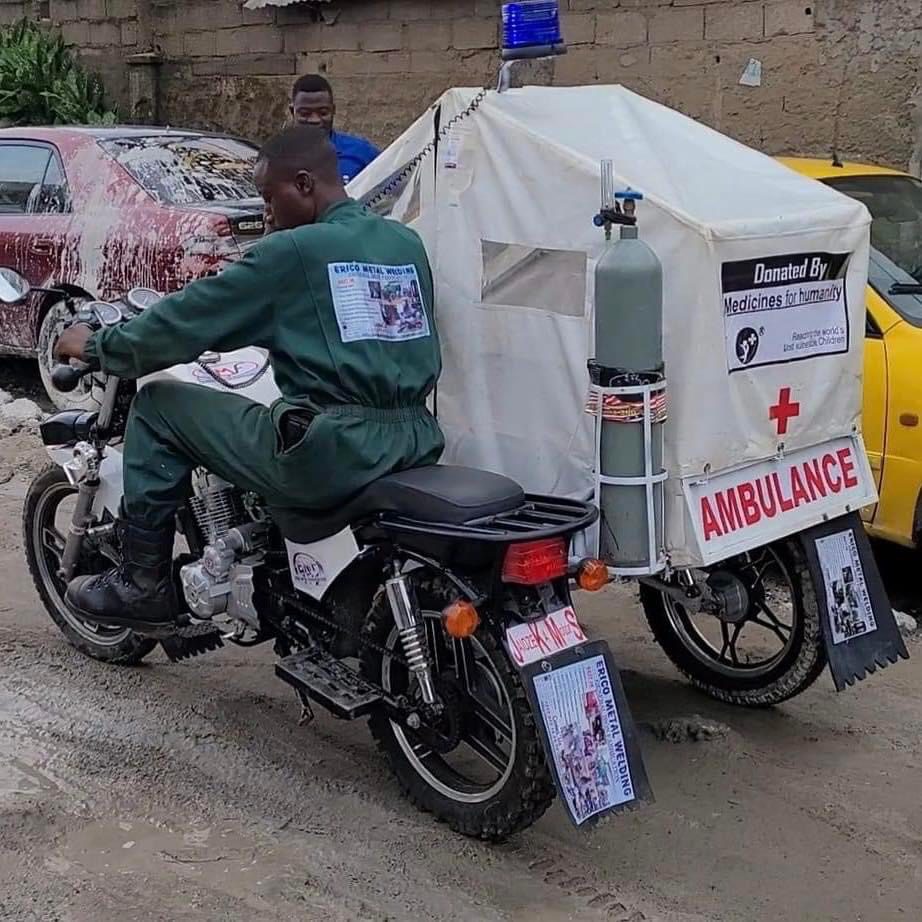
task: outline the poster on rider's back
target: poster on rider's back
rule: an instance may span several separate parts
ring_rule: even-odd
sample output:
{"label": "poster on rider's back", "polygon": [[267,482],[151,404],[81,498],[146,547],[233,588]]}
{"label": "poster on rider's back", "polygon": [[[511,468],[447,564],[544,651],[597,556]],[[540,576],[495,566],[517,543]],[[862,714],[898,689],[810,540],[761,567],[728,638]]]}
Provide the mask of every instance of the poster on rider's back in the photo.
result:
{"label": "poster on rider's back", "polygon": [[849,348],[849,326],[846,296],[846,275],[850,254],[815,252],[724,262],[721,267],[724,326],[728,369],[731,373],[750,368],[787,363],[820,356],[846,353]]}
{"label": "poster on rider's back", "polygon": [[534,675],[534,688],[539,710],[545,726],[550,753],[569,812],[577,825],[604,811],[637,800],[637,795],[619,709],[605,657],[599,655]]}
{"label": "poster on rider's back", "polygon": [[423,303],[417,270],[414,265],[393,266],[361,263],[330,263],[328,269],[332,300],[342,341],[347,343],[365,340],[379,340],[399,342],[430,336],[429,320]]}

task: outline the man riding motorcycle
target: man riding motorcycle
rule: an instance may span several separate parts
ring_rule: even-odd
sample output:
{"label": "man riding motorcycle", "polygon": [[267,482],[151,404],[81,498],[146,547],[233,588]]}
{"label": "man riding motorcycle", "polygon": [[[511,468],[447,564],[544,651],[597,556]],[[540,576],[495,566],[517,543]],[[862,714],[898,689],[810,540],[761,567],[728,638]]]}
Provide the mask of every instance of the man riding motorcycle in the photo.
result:
{"label": "man riding motorcycle", "polygon": [[226,351],[250,345],[266,347],[281,397],[270,409],[234,394],[173,382],[150,382],[133,401],[124,446],[124,498],[119,525],[122,565],[101,575],[76,578],[68,587],[67,601],[80,616],[99,624],[128,626],[142,633],[170,630],[179,610],[171,572],[175,513],[189,493],[192,470],[200,466],[246,490],[260,494],[268,504],[328,511],[378,478],[399,470],[436,462],[443,448],[443,436],[425,404],[442,368],[434,319],[432,275],[423,243],[411,229],[369,213],[345,194],[335,151],[323,129],[295,125],[266,144],[256,162],[255,179],[277,230],[218,276],[195,281],[125,324],[94,333],[79,323],[65,331],[55,347],[60,360],[79,359],[121,378],[136,378],[195,359],[207,350]]}

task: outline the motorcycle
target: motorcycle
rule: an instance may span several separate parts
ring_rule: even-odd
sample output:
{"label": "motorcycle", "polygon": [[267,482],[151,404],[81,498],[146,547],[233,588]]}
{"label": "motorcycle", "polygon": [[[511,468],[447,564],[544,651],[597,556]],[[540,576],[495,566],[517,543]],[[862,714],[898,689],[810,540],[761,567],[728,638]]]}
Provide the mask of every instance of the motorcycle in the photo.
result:
{"label": "motorcycle", "polygon": [[[527,494],[511,479],[480,470],[437,465],[404,471],[381,479],[345,505],[321,515],[274,507],[201,469],[194,473],[192,495],[176,516],[174,574],[183,611],[175,631],[157,638],[88,623],[65,604],[65,587],[74,576],[101,572],[120,561],[115,522],[122,494],[120,443],[133,397],[151,378],[130,382],[70,364],[53,369],[55,386],[67,392],[89,375],[100,398],[99,410],[73,409],[55,413],[41,424],[41,436],[52,462],[32,482],[24,504],[24,547],[36,589],[49,615],[74,647],[99,661],[126,666],[138,663],[159,644],[174,662],[213,652],[228,643],[247,647],[271,641],[277,655],[276,674],[295,689],[306,724],[316,703],[344,720],[367,717],[372,735],[410,801],[465,835],[498,841],[535,823],[560,791],[577,824],[645,798],[646,781],[618,674],[605,643],[587,640],[572,606],[571,584],[600,589],[608,575],[601,561],[569,559],[570,538],[596,521],[598,510],[588,503]],[[154,375],[231,390],[268,404],[277,396],[264,352],[247,348],[223,357],[213,354]],[[136,288],[117,302],[68,303],[76,321],[98,328],[123,323],[157,303],[159,293]],[[8,269],[0,269],[0,301],[19,301],[28,294],[28,283]]]}

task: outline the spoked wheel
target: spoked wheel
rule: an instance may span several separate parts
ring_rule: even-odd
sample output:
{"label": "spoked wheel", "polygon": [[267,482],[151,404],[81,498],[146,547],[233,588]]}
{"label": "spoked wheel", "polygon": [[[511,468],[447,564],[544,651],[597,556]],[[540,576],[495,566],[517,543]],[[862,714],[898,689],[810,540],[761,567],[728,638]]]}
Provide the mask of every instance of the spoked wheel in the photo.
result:
{"label": "spoked wheel", "polygon": [[654,635],[672,661],[698,687],[719,700],[747,706],[768,706],[798,695],[816,680],[826,663],[817,603],[804,554],[797,539],[790,539],[721,563],[705,574],[710,590],[725,601],[718,614],[697,610],[646,584],[640,588],[643,606]]}
{"label": "spoked wheel", "polygon": [[395,654],[393,658],[366,645],[362,661],[363,676],[394,696],[404,696],[418,706],[423,722],[419,728],[404,727],[380,711],[372,716],[369,724],[380,749],[386,754],[406,795],[420,808],[431,812],[461,834],[498,841],[533,824],[545,811],[556,796],[534,720],[518,676],[491,635],[483,628],[472,638],[460,642],[446,636],[441,625],[441,611],[455,597],[444,588],[422,579],[415,587],[425,620],[427,641],[433,658],[436,689],[443,705],[440,713],[427,715],[421,701],[417,681],[402,664],[403,650],[386,598],[379,596],[366,624],[365,638]]}
{"label": "spoked wheel", "polygon": [[[73,613],[64,601],[66,585],[58,574],[66,534],[77,492],[58,465],[50,465],[31,483],[24,505],[23,529],[26,558],[35,585],[44,606],[71,645],[87,655],[99,660],[121,665],[136,664],[156,646],[156,641],[136,635],[129,629],[98,626],[85,621]],[[100,553],[88,555],[79,562],[78,574],[97,573],[111,566],[111,562]]]}

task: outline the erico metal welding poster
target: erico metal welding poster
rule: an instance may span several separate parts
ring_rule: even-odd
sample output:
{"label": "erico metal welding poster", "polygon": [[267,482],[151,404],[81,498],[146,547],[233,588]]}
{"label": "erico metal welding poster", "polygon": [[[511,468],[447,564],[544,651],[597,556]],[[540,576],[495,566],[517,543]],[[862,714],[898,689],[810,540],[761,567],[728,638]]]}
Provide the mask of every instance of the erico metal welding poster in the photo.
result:
{"label": "erico metal welding poster", "polygon": [[849,327],[846,297],[846,271],[850,254],[814,252],[722,263],[721,271],[724,323],[728,368],[731,373],[740,370],[801,360],[817,356],[847,353],[849,346]]}

